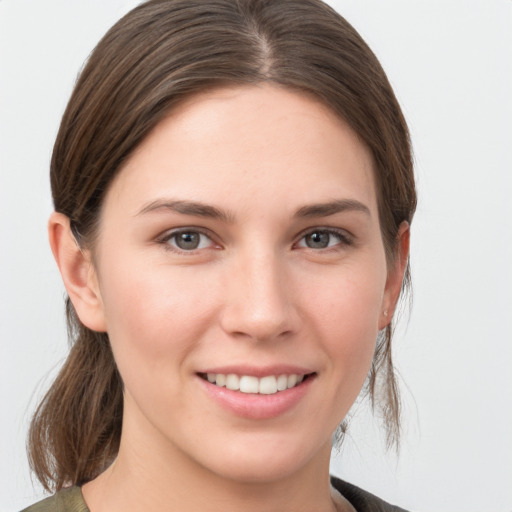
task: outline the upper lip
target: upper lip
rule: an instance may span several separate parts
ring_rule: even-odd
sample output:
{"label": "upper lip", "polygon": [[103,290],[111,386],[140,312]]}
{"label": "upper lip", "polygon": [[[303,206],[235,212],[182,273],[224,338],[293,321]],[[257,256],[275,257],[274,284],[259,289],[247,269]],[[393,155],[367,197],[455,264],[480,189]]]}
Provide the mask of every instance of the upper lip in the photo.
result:
{"label": "upper lip", "polygon": [[286,364],[279,364],[275,365],[264,366],[242,365],[232,365],[208,367],[197,372],[199,374],[205,374],[209,373],[214,374],[233,374],[241,376],[245,375],[257,377],[259,378],[272,375],[289,375],[293,374],[302,375],[306,375],[314,372],[314,370],[306,367]]}

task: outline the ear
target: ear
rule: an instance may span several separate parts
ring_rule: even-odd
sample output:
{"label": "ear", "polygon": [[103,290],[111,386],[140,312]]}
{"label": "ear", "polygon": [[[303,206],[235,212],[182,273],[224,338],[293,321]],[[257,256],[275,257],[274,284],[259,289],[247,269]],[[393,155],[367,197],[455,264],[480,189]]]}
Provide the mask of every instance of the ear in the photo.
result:
{"label": "ear", "polygon": [[398,300],[402,286],[404,275],[407,265],[409,253],[410,233],[410,228],[408,222],[404,221],[400,224],[395,244],[394,253],[394,260],[391,267],[388,270],[388,274],[382,304],[382,309],[379,321],[379,330],[383,329],[389,325],[393,316]]}
{"label": "ear", "polygon": [[83,324],[91,330],[102,332],[106,331],[106,325],[103,306],[96,271],[92,262],[90,252],[80,248],[71,230],[69,218],[63,214],[55,212],[50,217],[48,225],[49,240],[52,252],[62,277],[65,287],[77,314]]}

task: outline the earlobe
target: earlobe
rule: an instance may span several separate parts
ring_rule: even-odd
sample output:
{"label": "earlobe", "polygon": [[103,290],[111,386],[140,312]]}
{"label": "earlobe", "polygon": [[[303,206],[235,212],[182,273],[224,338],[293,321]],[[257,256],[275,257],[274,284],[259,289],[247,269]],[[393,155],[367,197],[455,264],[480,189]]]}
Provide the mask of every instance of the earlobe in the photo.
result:
{"label": "earlobe", "polygon": [[409,256],[410,230],[409,223],[404,221],[400,224],[397,236],[395,248],[395,255],[392,267],[389,269],[382,304],[382,310],[379,322],[379,330],[383,329],[389,325],[392,319],[400,294]]}
{"label": "earlobe", "polygon": [[102,301],[98,283],[97,275],[91,260],[89,251],[80,248],[70,228],[69,218],[63,214],[55,212],[50,217],[48,225],[49,240],[52,252],[62,277],[65,287],[77,314],[83,324],[92,330],[102,332],[106,331],[106,326]]}

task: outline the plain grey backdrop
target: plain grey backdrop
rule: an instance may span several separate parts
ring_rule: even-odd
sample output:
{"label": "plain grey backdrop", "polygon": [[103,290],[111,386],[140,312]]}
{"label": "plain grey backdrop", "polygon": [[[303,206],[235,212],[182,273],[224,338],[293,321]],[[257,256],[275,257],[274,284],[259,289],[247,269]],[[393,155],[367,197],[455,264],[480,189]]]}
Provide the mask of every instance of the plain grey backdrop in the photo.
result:
{"label": "plain grey backdrop", "polygon": [[[512,508],[512,114],[512,0],[333,0],[329,2],[357,28],[380,58],[401,103],[413,136],[420,203],[412,228],[412,264],[415,302],[409,320],[399,329],[395,345],[396,362],[401,374],[405,411],[403,444],[400,457],[385,452],[377,424],[362,405],[340,454],[333,459],[332,472],[402,506],[417,511],[511,512]],[[46,221],[52,209],[48,181],[49,160],[59,121],[80,67],[105,30],[138,2],[130,0],[0,0],[0,511],[15,511],[42,497],[41,489],[31,481],[25,454],[26,429],[32,410],[65,354],[67,344],[63,314],[63,289],[46,240]]]}

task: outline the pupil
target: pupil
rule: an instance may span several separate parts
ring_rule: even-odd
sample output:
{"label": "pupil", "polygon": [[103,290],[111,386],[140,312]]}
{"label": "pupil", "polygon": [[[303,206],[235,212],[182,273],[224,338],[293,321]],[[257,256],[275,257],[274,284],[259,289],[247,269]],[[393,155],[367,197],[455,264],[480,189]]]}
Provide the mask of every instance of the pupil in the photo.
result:
{"label": "pupil", "polygon": [[190,250],[196,249],[199,244],[199,234],[191,232],[184,232],[186,233],[181,233],[176,236],[176,242],[177,246],[181,249]]}
{"label": "pupil", "polygon": [[314,232],[306,237],[306,242],[309,248],[324,248],[328,246],[329,242],[329,234],[324,232]]}

